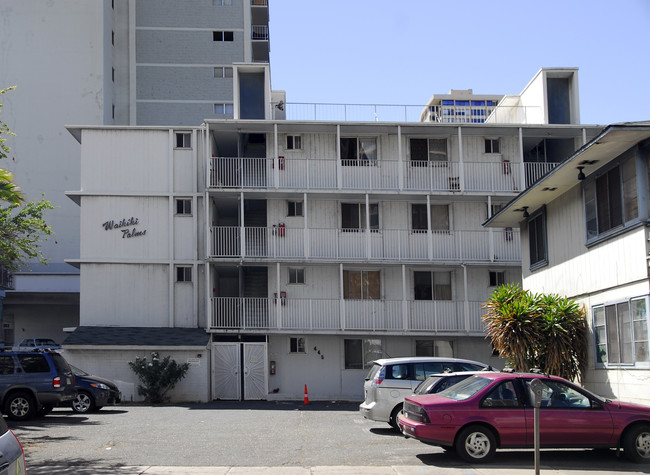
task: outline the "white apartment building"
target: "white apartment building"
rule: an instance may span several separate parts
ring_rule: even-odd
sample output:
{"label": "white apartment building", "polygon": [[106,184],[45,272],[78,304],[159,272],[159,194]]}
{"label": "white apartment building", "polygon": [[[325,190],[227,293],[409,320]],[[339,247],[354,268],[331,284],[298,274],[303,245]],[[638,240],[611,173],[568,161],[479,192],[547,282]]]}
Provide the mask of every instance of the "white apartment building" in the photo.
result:
{"label": "white apartment building", "polygon": [[607,397],[650,404],[648,389],[650,308],[650,282],[648,270],[649,243],[648,222],[650,215],[650,122],[614,124],[606,128],[553,171],[519,196],[486,224],[490,227],[512,226],[521,230],[523,287],[535,293],[554,293],[575,300],[586,309],[590,339],[588,367],[583,382],[590,390]]}
{"label": "white apartment building", "polygon": [[[496,285],[521,281],[519,230],[512,227],[484,229],[482,223],[601,129],[577,124],[518,123],[446,124],[428,122],[324,121],[279,119],[271,115],[272,107],[264,120],[243,118],[207,120],[199,127],[69,127],[81,145],[81,189],[67,194],[81,205],[81,257],[68,261],[81,269],[80,325],[63,343],[69,361],[121,382],[127,397],[137,398],[126,362],[155,349],[192,364],[189,375],[172,394],[178,400],[243,399],[302,399],[307,385],[310,398],[361,400],[367,364],[373,359],[390,356],[431,355],[464,357],[502,366],[484,338],[481,307]],[[552,109],[542,83],[538,102],[541,109]],[[536,81],[542,81],[555,71],[543,70]],[[265,97],[273,100],[268,80]],[[575,70],[561,70],[570,79]]]}
{"label": "white apartment building", "polygon": [[[0,162],[0,166],[13,172],[28,201],[37,201],[43,196],[57,208],[45,214],[54,234],[41,244],[48,265],[31,260],[21,271],[0,281],[0,319],[2,323],[1,343],[12,345],[26,337],[50,337],[59,342],[65,338],[64,328],[79,325],[79,270],[66,263],[65,259],[78,259],[80,254],[80,208],[65,196],[65,191],[80,189],[79,146],[65,130],[66,124],[199,126],[205,119],[232,118],[237,108],[238,117],[265,117],[261,105],[270,101],[257,98],[265,89],[258,65],[269,64],[269,8],[267,0],[193,0],[189,1],[127,0],[0,0],[0,16],[3,20],[0,36],[0,89],[16,85],[15,90],[3,96],[2,119],[16,135],[7,138],[13,156]],[[233,100],[235,89],[256,100],[235,104]],[[237,73],[235,64],[247,64]]]}

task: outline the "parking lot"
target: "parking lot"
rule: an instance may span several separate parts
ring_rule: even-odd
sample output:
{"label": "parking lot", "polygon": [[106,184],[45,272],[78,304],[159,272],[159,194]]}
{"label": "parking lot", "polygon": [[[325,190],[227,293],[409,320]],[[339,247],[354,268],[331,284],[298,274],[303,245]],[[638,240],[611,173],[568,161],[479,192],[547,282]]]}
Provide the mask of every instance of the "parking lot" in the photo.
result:
{"label": "parking lot", "polygon": [[[65,408],[57,408],[50,415],[27,422],[8,422],[24,446],[29,474],[52,473],[51,465],[77,467],[76,474],[117,473],[119,467],[130,466],[309,467],[320,466],[416,466],[463,472],[471,468],[454,455],[447,455],[439,448],[426,445],[393,432],[388,425],[362,419],[356,403],[311,402],[313,404],[264,402],[214,402],[209,404],[169,405],[155,407],[134,405],[107,407],[96,413],[81,416]],[[650,473],[650,466],[633,464],[624,459],[617,459],[613,451],[573,450],[542,451],[542,469],[579,473]],[[533,451],[501,451],[485,469],[506,472],[533,469]]]}

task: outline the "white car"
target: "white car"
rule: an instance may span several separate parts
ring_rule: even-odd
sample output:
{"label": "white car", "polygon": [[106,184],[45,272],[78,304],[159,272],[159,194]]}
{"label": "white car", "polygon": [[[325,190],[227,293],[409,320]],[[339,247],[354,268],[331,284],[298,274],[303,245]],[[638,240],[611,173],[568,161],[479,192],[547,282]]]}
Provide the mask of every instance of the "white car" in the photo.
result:
{"label": "white car", "polygon": [[365,399],[360,406],[360,411],[365,418],[376,421],[387,422],[397,431],[397,417],[403,406],[404,397],[412,395],[416,387],[430,375],[442,373],[448,371],[454,372],[467,371],[480,371],[486,369],[488,365],[475,361],[462,359],[442,357],[404,357],[400,358],[381,359],[374,361],[365,379],[364,387]]}

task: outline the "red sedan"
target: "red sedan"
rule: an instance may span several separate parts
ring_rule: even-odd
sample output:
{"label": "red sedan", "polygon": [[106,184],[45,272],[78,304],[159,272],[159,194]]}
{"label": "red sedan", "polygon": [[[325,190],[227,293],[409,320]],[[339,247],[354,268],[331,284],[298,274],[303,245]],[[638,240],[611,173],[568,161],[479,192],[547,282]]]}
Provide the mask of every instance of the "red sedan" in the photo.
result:
{"label": "red sedan", "polygon": [[487,372],[469,378],[437,394],[405,397],[403,412],[398,416],[398,425],[403,434],[429,444],[456,451],[464,460],[475,463],[487,461],[494,455],[496,448],[532,448],[534,444],[534,411],[530,384],[535,378],[542,382],[540,414],[540,445],[544,448],[623,448],[626,456],[634,462],[650,462],[650,407],[614,401],[600,397],[559,377],[530,373],[493,373]]}

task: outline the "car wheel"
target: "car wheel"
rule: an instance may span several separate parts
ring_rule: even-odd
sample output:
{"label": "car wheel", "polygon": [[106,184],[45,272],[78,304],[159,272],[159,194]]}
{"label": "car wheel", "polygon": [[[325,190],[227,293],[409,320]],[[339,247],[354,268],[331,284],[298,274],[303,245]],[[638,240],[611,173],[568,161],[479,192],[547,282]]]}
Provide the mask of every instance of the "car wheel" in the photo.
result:
{"label": "car wheel", "polygon": [[470,426],[463,429],[458,436],[455,445],[456,451],[460,457],[469,462],[485,462],[491,459],[494,455],[496,448],[496,440],[492,431],[482,426]]}
{"label": "car wheel", "polygon": [[623,445],[625,456],[635,463],[650,462],[650,425],[643,425],[638,425],[627,430],[623,438]]}
{"label": "car wheel", "polygon": [[16,392],[9,396],[7,399],[4,412],[11,420],[26,420],[32,418],[36,412],[35,401],[32,395],[26,392]]}
{"label": "car wheel", "polygon": [[76,396],[72,403],[72,408],[74,412],[79,413],[84,413],[91,412],[95,410],[95,405],[94,400],[90,394],[84,391],[79,391]]}
{"label": "car wheel", "polygon": [[394,430],[398,432],[399,432],[398,420],[398,416],[401,412],[403,408],[403,404],[400,404],[395,407],[391,413],[389,420],[389,423]]}
{"label": "car wheel", "polygon": [[50,404],[43,404],[37,412],[38,416],[45,416],[50,413],[53,409],[54,406]]}

